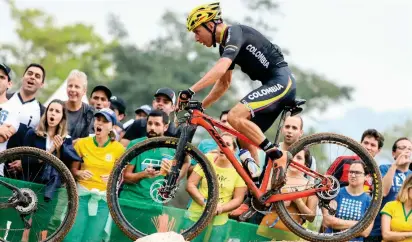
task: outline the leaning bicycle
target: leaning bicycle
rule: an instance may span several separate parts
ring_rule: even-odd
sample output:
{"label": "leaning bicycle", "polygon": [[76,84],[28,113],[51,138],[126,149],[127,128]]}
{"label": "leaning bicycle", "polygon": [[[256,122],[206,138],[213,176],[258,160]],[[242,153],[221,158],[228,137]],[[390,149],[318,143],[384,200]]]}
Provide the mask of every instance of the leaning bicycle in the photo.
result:
{"label": "leaning bicycle", "polygon": [[76,184],[74,179],[66,165],[55,156],[43,150],[31,147],[19,147],[8,149],[0,153],[0,164],[4,164],[4,176],[0,176],[0,241],[62,241],[71,228],[77,213],[78,203]]}
{"label": "leaning bicycle", "polygon": [[[245,168],[236,158],[222,139],[217,129],[230,134],[249,143],[253,143],[240,133],[226,126],[203,113],[201,103],[197,101],[189,101],[186,105],[181,107],[180,111],[185,111],[184,117],[178,121],[182,127],[180,138],[165,137],[151,138],[133,146],[121,157],[111,173],[108,184],[107,200],[112,218],[119,228],[131,239],[136,239],[157,231],[150,228],[153,219],[144,216],[145,211],[150,214],[156,208],[161,210],[159,214],[168,214],[180,221],[174,222],[174,230],[183,235],[186,240],[191,240],[200,234],[211,223],[217,206],[219,195],[219,188],[215,172],[210,161],[195,146],[190,143],[198,127],[203,127],[216,142],[220,150],[224,153],[238,173],[245,182],[252,195],[251,206],[257,211],[265,215],[276,211],[281,222],[291,231],[301,238],[312,241],[346,241],[357,236],[369,226],[374,220],[379,211],[382,199],[381,176],[377,164],[368,152],[359,143],[348,137],[333,133],[318,133],[303,138],[297,142],[278,160],[267,160],[263,167],[263,171],[260,177],[260,186],[256,185]],[[327,233],[322,226],[322,216],[332,216],[338,211],[329,204],[338,196],[340,189],[338,178],[328,175],[324,175],[334,159],[342,155],[357,155],[365,164],[369,170],[371,187],[367,192],[371,198],[371,203],[364,214],[354,226],[344,230],[335,230]],[[146,197],[144,205],[129,206],[126,210],[124,207],[134,202],[121,200],[124,184],[123,172],[137,159],[147,152],[155,151],[161,149],[174,149],[173,166],[171,172],[152,187]],[[198,219],[189,223],[185,223],[186,212],[179,213],[177,208],[170,208],[173,204],[173,199],[184,200],[184,187],[179,179],[187,157],[196,161],[204,174],[207,185],[207,201]],[[310,215],[299,212],[291,212],[287,203],[300,198],[306,199],[311,196],[316,197],[318,211],[315,216],[319,216],[316,224],[303,222],[301,218],[306,218]],[[289,169],[299,170],[311,182],[303,186],[286,185],[286,180],[278,180]],[[285,107],[281,115],[274,143],[278,144],[279,135],[282,123],[288,115],[296,115],[300,113],[305,100],[296,99],[293,104]],[[318,166],[317,172],[294,160],[299,152],[310,149],[312,155],[316,158]]]}

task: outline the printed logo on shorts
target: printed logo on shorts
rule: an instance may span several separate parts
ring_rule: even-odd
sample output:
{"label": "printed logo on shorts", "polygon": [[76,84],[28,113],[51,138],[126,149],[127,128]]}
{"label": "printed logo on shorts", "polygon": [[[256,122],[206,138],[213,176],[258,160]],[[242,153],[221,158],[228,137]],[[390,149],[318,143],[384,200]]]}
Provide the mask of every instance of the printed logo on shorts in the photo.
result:
{"label": "printed logo on shorts", "polygon": [[284,88],[284,86],[280,84],[276,84],[272,86],[264,89],[261,89],[252,93],[248,95],[248,98],[251,100],[253,100],[260,97],[263,97],[269,94],[275,93]]}

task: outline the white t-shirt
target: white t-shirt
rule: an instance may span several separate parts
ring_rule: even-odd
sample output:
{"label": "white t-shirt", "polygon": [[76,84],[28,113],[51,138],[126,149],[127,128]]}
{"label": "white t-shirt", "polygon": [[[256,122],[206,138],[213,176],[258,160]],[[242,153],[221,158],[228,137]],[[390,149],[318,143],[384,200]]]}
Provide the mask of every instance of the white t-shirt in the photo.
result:
{"label": "white t-shirt", "polygon": [[[1,107],[0,114],[0,126],[4,124],[8,124],[12,125],[15,129],[17,131],[19,127],[20,123],[18,117],[17,109],[16,108],[11,102],[8,101],[0,105],[0,109]],[[1,152],[7,149],[7,145],[8,141],[4,141],[6,142],[0,143],[0,152]],[[3,170],[4,166],[4,162],[0,165],[0,176],[4,176]]]}
{"label": "white t-shirt", "polygon": [[19,93],[20,92],[17,92],[13,94],[13,95],[9,100],[11,106],[19,113],[17,113],[20,123],[24,124],[32,128],[36,128],[38,125],[40,121],[41,115],[40,105],[38,101],[39,100],[34,99],[24,102],[23,102]]}

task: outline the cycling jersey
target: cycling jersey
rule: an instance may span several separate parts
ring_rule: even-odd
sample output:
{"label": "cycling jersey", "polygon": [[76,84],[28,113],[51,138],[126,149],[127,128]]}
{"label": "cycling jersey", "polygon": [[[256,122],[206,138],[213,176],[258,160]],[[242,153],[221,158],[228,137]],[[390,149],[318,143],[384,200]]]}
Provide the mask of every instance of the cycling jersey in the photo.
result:
{"label": "cycling jersey", "polygon": [[276,45],[272,43],[258,31],[250,27],[243,25],[232,25],[225,30],[222,41],[219,47],[220,57],[226,57],[232,60],[233,62],[229,69],[230,70],[234,69],[234,65],[236,64],[240,66],[242,71],[248,75],[253,80],[260,80],[263,84],[273,78],[273,69],[276,68],[287,66],[280,48]]}

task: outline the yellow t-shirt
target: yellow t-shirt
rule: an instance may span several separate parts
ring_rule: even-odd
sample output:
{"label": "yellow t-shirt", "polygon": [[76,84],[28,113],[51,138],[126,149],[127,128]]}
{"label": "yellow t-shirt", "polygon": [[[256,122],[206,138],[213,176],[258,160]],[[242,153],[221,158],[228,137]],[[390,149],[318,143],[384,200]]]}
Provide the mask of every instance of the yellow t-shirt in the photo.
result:
{"label": "yellow t-shirt", "polygon": [[113,167],[115,162],[123,153],[125,149],[118,141],[109,142],[103,147],[99,147],[95,144],[94,137],[87,137],[79,139],[75,144],[74,147],[79,156],[82,158],[83,162],[81,165],[81,170],[89,170],[93,175],[90,179],[86,180],[80,180],[78,183],[83,186],[90,190],[93,188],[99,189],[101,191],[106,191],[107,185],[101,178],[102,175],[109,175]]}
{"label": "yellow t-shirt", "polygon": [[[392,201],[387,203],[386,203],[380,213],[385,214],[391,217],[391,221],[390,226],[392,231],[401,232],[412,232],[412,209],[407,215],[404,208],[404,204],[399,201]],[[412,238],[408,238],[408,239],[402,241],[405,242],[412,242]]]}
{"label": "yellow t-shirt", "polygon": [[[212,154],[207,154],[206,156],[211,163],[216,173],[219,187],[219,195],[218,204],[223,204],[227,203],[232,199],[235,188],[246,187],[246,184],[237,172],[234,167],[228,168],[223,168],[219,167],[214,164],[214,159],[216,156]],[[193,170],[202,177],[199,188],[199,192],[207,199],[208,195],[207,183],[205,179],[205,175],[201,167],[197,164]],[[193,221],[197,221],[202,213],[204,208],[198,204],[193,200],[188,210],[189,214],[189,218]],[[213,221],[213,225],[222,225],[226,223],[228,219],[228,212],[215,216]]]}

